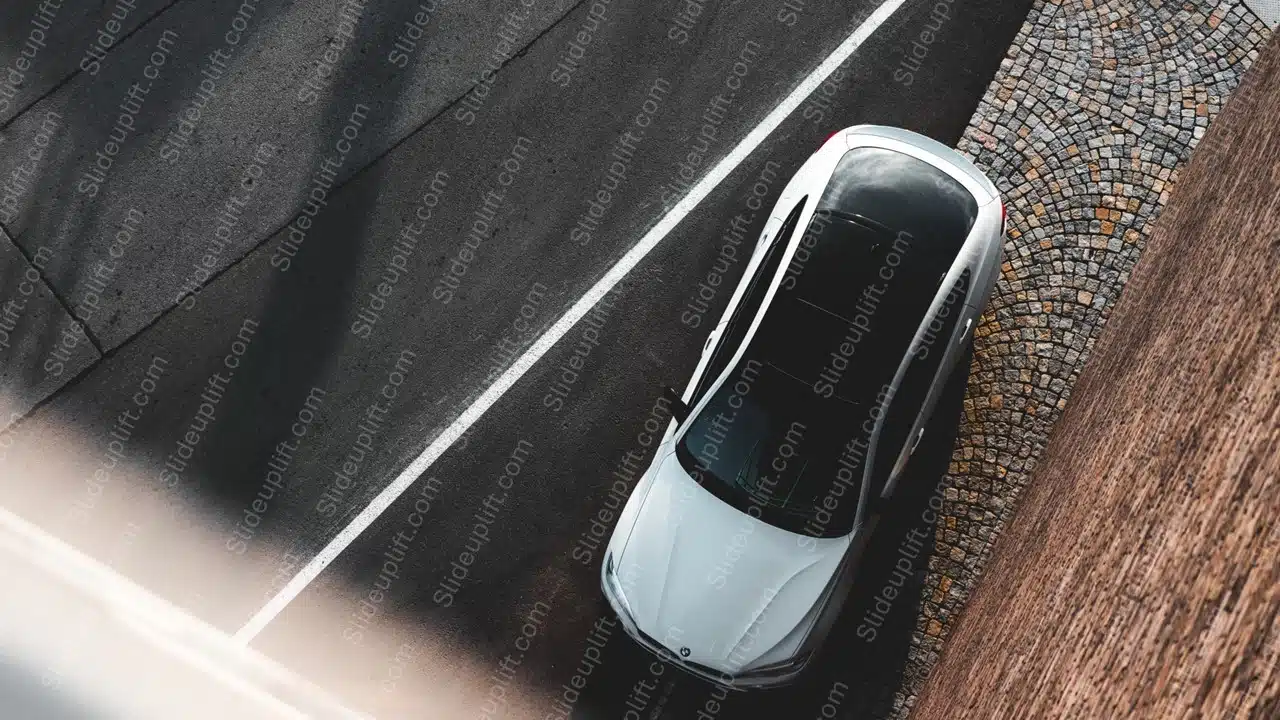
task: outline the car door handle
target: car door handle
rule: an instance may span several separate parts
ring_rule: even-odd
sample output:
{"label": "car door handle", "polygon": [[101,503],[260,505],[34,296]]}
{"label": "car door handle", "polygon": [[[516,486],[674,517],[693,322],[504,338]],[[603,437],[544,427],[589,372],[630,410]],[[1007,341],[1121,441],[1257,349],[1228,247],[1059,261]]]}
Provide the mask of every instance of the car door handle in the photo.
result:
{"label": "car door handle", "polygon": [[707,352],[712,346],[720,333],[719,328],[715,328],[708,336],[703,348],[703,353]]}
{"label": "car door handle", "polygon": [[973,324],[973,317],[966,320],[964,331],[957,337],[957,344],[963,344],[966,339],[969,335]]}
{"label": "car door handle", "polygon": [[766,223],[756,246],[757,249],[766,245],[772,239],[774,234],[783,222],[783,218],[774,217],[770,217]]}
{"label": "car door handle", "polygon": [[913,454],[915,451],[924,433],[925,429],[923,426],[917,432],[912,444],[909,454]]}

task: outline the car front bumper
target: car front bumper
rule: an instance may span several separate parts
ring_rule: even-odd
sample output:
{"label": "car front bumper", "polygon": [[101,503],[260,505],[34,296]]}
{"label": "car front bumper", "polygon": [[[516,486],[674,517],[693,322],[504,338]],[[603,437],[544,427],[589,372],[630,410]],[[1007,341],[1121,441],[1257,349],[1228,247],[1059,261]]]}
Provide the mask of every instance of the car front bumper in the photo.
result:
{"label": "car front bumper", "polygon": [[606,573],[602,573],[601,591],[626,632],[635,642],[664,662],[708,682],[736,691],[763,689],[785,685],[794,681],[807,667],[809,656],[783,669],[765,674],[757,674],[753,671],[737,674],[684,660],[675,653],[639,629],[628,610],[619,600],[609,586]]}

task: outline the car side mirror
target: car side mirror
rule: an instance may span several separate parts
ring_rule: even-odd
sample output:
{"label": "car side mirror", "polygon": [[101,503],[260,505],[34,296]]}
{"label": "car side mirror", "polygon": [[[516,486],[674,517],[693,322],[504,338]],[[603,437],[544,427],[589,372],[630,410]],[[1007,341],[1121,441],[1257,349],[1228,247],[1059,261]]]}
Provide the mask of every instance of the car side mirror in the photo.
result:
{"label": "car side mirror", "polygon": [[663,397],[667,399],[672,405],[672,415],[678,424],[682,424],[688,416],[689,408],[684,402],[679,392],[669,386],[665,386],[663,392]]}

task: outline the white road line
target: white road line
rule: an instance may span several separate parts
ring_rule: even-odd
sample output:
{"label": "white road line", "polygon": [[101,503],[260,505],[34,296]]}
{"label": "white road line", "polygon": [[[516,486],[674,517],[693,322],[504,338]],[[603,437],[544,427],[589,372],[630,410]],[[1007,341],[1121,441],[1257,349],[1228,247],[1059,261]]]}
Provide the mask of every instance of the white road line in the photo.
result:
{"label": "white road line", "polygon": [[903,4],[906,0],[886,0],[714,167],[592,287],[551,327],[542,335],[482,394],[468,407],[409,465],[239,630],[233,638],[246,645],[395,501],[430,466],[481,417],[601,299],[636,266],[721,182],[740,164],[841,64]]}

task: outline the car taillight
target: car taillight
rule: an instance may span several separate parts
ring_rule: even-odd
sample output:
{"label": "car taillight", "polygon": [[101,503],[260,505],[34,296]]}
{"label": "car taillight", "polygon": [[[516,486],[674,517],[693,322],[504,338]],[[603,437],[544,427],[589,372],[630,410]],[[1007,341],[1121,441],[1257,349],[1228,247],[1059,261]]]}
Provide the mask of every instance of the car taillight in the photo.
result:
{"label": "car taillight", "polygon": [[839,130],[832,133],[824,140],[823,145],[824,145],[843,131]]}
{"label": "car taillight", "polygon": [[1001,205],[1002,221],[1002,233],[1007,227],[1007,210],[1005,206],[1002,201]]}

